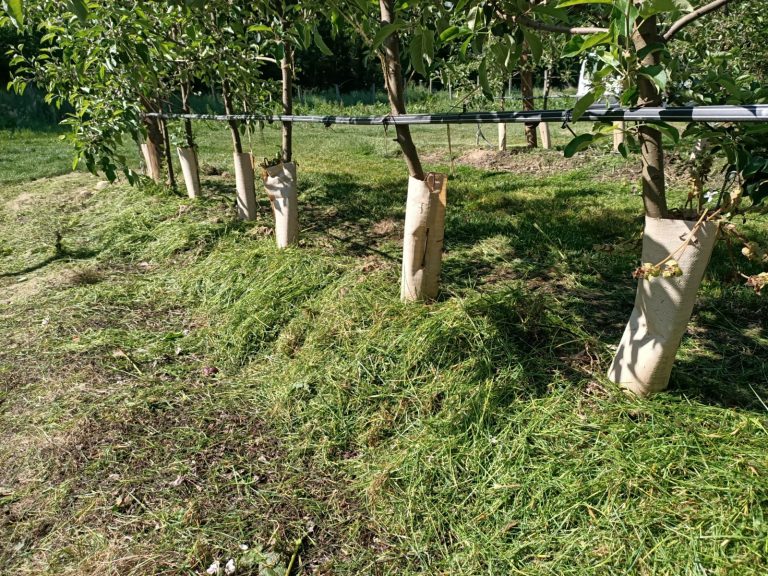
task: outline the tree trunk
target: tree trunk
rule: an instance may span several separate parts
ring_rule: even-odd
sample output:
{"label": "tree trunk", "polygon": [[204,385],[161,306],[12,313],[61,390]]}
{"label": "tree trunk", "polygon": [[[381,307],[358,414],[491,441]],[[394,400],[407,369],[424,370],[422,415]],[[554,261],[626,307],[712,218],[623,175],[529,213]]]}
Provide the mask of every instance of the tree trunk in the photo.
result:
{"label": "tree trunk", "polygon": [[[177,151],[181,169],[188,195],[191,198],[198,198],[201,194],[198,163],[192,127],[192,123],[190,119],[184,119],[185,141],[186,147],[179,147]],[[180,87],[181,101],[182,110],[184,114],[190,114],[189,97],[190,86],[188,82],[183,82]]]}
{"label": "tree trunk", "polygon": [[[182,112],[185,114],[190,114],[189,97],[189,83],[182,83],[181,88],[181,98]],[[192,122],[189,118],[184,120],[184,125],[187,147],[192,148],[194,147],[194,139],[192,126]]]}
{"label": "tree trunk", "polygon": [[[242,144],[238,127],[238,122],[235,120],[228,120],[228,123],[232,138],[234,151],[239,154],[243,154]],[[233,109],[231,105],[231,97],[228,82],[225,80],[222,85],[222,95],[226,114],[229,115],[233,114]]]}
{"label": "tree trunk", "polygon": [[[498,151],[505,151],[507,148],[507,124],[502,122],[498,124]],[[502,86],[502,91],[500,101],[500,108],[503,113],[505,108],[504,95],[504,89]]]}
{"label": "tree trunk", "polygon": [[[544,72],[543,90],[542,109],[548,109],[548,101],[551,84],[551,64]],[[540,122],[539,127],[542,149],[551,149],[551,136],[549,126],[549,124],[545,122]]]}
{"label": "tree trunk", "polygon": [[162,132],[164,143],[165,156],[167,168],[168,182],[172,189],[176,190],[177,188],[173,166],[169,136],[166,120],[161,119]]}
{"label": "tree trunk", "polygon": [[[383,53],[380,58],[392,115],[406,114],[404,95],[404,87],[402,71],[400,62],[399,41],[399,35],[395,31],[383,41]],[[412,139],[409,126],[405,125],[395,125],[396,139],[403,152],[410,176],[419,180],[424,180],[425,175],[415,146]],[[394,22],[394,0],[380,0],[381,24],[386,25]]]}
{"label": "tree trunk", "polygon": [[[642,193],[646,215],[653,218],[665,218],[668,214],[665,190],[664,161],[661,132],[651,126],[641,124],[639,128],[639,138],[642,154]],[[637,28],[632,38],[636,53],[650,45],[664,43],[663,37],[659,34],[656,16],[651,16],[643,21],[641,25]],[[660,106],[662,102],[662,96],[653,83],[647,77],[638,75],[637,79],[640,97],[639,107],[651,107]],[[659,63],[659,51],[655,51],[642,58],[640,66],[651,66]]]}
{"label": "tree trunk", "polygon": [[[287,42],[284,42],[284,55],[281,62],[282,80],[282,105],[284,115],[293,115],[292,98],[293,49]],[[282,162],[291,162],[292,158],[292,122],[282,122]]]}
{"label": "tree trunk", "polygon": [[[521,78],[521,90],[523,110],[528,111],[534,110],[533,89],[533,76],[532,72],[527,65],[528,58],[525,54],[522,59],[522,67],[520,72]],[[526,143],[529,148],[536,148],[537,144],[536,123],[525,123],[525,129]]]}
{"label": "tree trunk", "polygon": [[[146,170],[146,174],[156,182],[160,183],[162,180],[162,160],[164,153],[164,141],[160,119],[156,118],[150,118],[144,117],[144,123],[147,134],[147,142],[141,147],[145,157]],[[153,102],[145,98],[142,98],[142,103],[145,109],[149,112],[157,112],[162,110]]]}

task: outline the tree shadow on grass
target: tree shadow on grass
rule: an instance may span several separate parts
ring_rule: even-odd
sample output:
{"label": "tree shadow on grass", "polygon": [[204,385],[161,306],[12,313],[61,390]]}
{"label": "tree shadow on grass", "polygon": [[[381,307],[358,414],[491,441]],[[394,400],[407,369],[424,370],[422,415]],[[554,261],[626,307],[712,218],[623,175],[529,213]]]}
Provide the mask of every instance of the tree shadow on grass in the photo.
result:
{"label": "tree shadow on grass", "polygon": [[[458,177],[449,184],[441,299],[447,299],[458,290],[470,288],[490,289],[511,282],[522,282],[529,294],[540,297],[546,306],[561,304],[594,340],[591,345],[604,348],[606,343],[618,343],[632,307],[636,286],[629,275],[640,257],[639,243],[634,242],[642,229],[642,216],[628,208],[617,208],[593,203],[589,200],[602,192],[602,186],[587,183],[552,192],[552,186],[566,186],[566,182],[549,179],[522,183],[506,174],[481,173]],[[352,256],[370,252],[395,260],[399,258],[390,244],[401,241],[407,183],[396,177],[372,184],[345,174],[313,174],[302,180],[302,219],[315,235],[327,235],[339,241]],[[697,349],[684,351],[675,364],[669,393],[691,396],[704,403],[764,412],[758,396],[768,401],[768,383],[757,338],[765,338],[763,326],[746,334],[726,333],[718,323],[700,323],[695,316],[691,329],[696,333]],[[525,355],[535,355],[540,372],[554,371],[575,381],[587,379],[592,368],[600,376],[608,366],[601,366],[597,351],[584,350],[584,342],[561,326],[553,331],[516,324],[515,316],[504,303],[492,298],[485,308],[475,311],[489,319],[505,337],[515,341]],[[630,250],[620,253],[597,253],[593,245],[631,240]],[[743,327],[754,321],[751,311],[734,310],[733,322]],[[712,297],[707,305],[717,310],[728,309],[728,295]],[[478,178],[484,181],[501,179],[486,192],[470,186]],[[391,220],[395,225],[385,234],[376,233],[375,224]],[[499,237],[501,246],[486,250],[485,243]],[[564,280],[570,276],[579,282],[575,287]],[[524,188],[527,198],[514,193]],[[527,394],[544,393],[533,388]]]}
{"label": "tree shadow on grass", "polygon": [[745,290],[727,288],[715,297],[705,295],[701,297],[674,367],[670,384],[670,393],[690,398],[709,404],[731,408],[738,408],[768,414],[768,366],[765,359],[768,355],[768,334],[764,320],[768,315],[768,308],[762,301],[755,302]]}
{"label": "tree shadow on grass", "polygon": [[11,272],[0,273],[0,278],[16,277],[31,273],[41,269],[57,261],[64,261],[83,260],[91,258],[97,255],[98,251],[84,249],[76,250],[68,250],[64,249],[33,265],[27,267],[23,269]]}

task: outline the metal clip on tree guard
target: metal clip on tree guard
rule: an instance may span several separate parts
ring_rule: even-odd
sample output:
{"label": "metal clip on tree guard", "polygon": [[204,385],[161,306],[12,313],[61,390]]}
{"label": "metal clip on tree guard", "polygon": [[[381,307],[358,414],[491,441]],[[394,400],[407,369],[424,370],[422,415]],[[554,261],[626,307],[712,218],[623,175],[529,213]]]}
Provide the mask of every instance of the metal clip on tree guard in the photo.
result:
{"label": "metal clip on tree guard", "polygon": [[544,122],[558,123],[579,122],[657,121],[674,122],[735,122],[758,123],[768,122],[768,105],[764,104],[737,106],[728,105],[708,106],[691,106],[671,108],[661,107],[650,107],[626,109],[617,107],[593,106],[577,119],[572,119],[572,109],[527,111],[493,112],[471,112],[436,114],[410,114],[377,116],[265,115],[254,114],[222,115],[149,113],[144,116],[168,119],[182,119],[223,121],[238,120],[258,120],[270,122],[317,123],[329,126],[333,124],[364,125],[388,125],[475,124],[521,123]]}

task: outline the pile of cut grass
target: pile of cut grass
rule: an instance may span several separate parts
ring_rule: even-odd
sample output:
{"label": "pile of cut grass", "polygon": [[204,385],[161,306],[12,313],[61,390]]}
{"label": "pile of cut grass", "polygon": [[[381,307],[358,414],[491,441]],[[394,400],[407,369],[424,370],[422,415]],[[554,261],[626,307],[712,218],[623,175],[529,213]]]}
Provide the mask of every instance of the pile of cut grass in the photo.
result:
{"label": "pile of cut grass", "polygon": [[[82,174],[8,187],[0,191],[2,311],[0,365],[0,517],[0,564],[17,574],[202,574],[213,562],[234,559],[245,575],[271,563],[303,573],[398,574],[765,573],[768,554],[766,411],[758,397],[767,398],[765,301],[729,278],[725,252],[717,254],[667,392],[642,403],[618,394],[602,377],[632,304],[640,203],[627,184],[615,186],[597,177],[619,158],[540,178],[459,168],[450,185],[442,296],[430,306],[399,303],[398,268],[404,189],[401,163],[395,158],[353,153],[381,136],[341,130],[336,135],[316,130],[299,147],[303,245],[276,252],[266,205],[254,224],[235,221],[230,178],[207,178],[207,197],[194,203],[159,188],[94,190],[94,180]],[[226,159],[226,140],[208,135],[209,157]],[[749,233],[765,238],[765,228],[754,224]],[[57,253],[55,230],[63,237]]]}

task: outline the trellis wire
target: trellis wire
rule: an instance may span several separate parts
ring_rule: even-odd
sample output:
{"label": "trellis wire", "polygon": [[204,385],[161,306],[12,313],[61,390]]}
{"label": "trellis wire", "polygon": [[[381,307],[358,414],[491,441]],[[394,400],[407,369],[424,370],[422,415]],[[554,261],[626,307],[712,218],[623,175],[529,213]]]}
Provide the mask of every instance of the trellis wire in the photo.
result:
{"label": "trellis wire", "polygon": [[476,112],[371,116],[303,115],[278,115],[238,114],[230,115],[149,113],[145,116],[167,119],[182,119],[224,121],[234,120],[243,121],[318,123],[327,126],[336,124],[359,125],[385,125],[476,124],[548,122],[557,123],[606,121],[604,122],[629,121],[699,122],[740,122],[757,123],[768,122],[768,105],[758,104],[739,106],[726,105],[716,106],[695,106],[668,108],[664,107],[649,107],[629,109],[613,107],[593,106],[577,119],[573,118],[572,109],[502,112]]}

